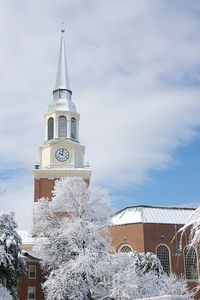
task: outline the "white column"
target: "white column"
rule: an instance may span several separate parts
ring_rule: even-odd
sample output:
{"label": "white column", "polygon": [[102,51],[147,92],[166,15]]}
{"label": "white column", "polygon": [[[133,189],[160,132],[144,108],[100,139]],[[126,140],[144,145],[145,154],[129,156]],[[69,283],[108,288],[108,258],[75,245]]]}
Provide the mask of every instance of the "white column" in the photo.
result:
{"label": "white column", "polygon": [[71,137],[71,117],[69,116],[67,116],[67,138],[70,139]]}
{"label": "white column", "polygon": [[54,121],[54,138],[58,138],[58,116],[55,116]]}
{"label": "white column", "polygon": [[79,121],[77,118],[76,123],[76,140],[79,141]]}
{"label": "white column", "polygon": [[45,117],[45,141],[49,140],[48,139],[48,119],[49,118]]}

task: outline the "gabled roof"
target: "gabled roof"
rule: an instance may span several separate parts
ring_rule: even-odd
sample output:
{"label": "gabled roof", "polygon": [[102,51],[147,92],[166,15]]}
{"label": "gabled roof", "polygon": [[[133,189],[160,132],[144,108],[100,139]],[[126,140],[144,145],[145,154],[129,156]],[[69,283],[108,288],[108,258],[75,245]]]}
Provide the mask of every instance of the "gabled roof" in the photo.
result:
{"label": "gabled roof", "polygon": [[21,256],[22,257],[27,260],[37,261],[41,261],[40,260],[39,258],[34,256],[30,253],[26,251],[22,251]]}
{"label": "gabled roof", "polygon": [[140,223],[145,223],[168,224],[185,224],[187,220],[195,209],[195,208],[170,207],[164,207],[150,206],[142,205],[140,206],[134,206],[125,208],[118,212],[113,215],[111,219],[111,223],[114,225],[120,225]]}

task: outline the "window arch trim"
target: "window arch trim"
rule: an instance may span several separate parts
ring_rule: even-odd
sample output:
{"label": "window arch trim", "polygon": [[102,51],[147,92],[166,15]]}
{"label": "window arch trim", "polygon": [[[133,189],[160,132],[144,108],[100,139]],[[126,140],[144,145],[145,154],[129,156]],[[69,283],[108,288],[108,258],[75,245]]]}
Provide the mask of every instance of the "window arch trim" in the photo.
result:
{"label": "window arch trim", "polygon": [[[126,253],[124,252],[126,252],[127,253],[132,251],[133,252],[134,251],[132,247],[128,244],[121,244],[117,249],[118,254],[120,252]],[[125,247],[126,247],[130,249],[130,251],[125,251],[123,252],[124,251],[120,251]]]}
{"label": "window arch trim", "polygon": [[[183,251],[184,268],[184,272],[185,278],[187,281],[198,281],[200,275],[199,270],[200,272],[199,267],[198,254],[195,248],[191,246],[190,248],[190,246],[186,246]],[[196,264],[197,278],[187,278],[186,267],[186,257],[187,253],[185,253],[189,250],[190,252],[190,250],[194,251],[196,259]]]}
{"label": "window arch trim", "polygon": [[50,140],[54,138],[54,123],[55,121],[53,117],[49,117],[51,118],[48,118],[47,123],[47,140]]}
{"label": "window arch trim", "polygon": [[[172,271],[171,258],[171,251],[168,245],[162,243],[158,245],[157,244],[156,251],[156,256],[158,257],[159,261],[160,259],[157,254],[158,248],[161,246],[165,247],[168,251],[169,257],[169,275]],[[164,268],[163,267],[164,272],[165,272]],[[162,263],[160,264],[163,266]]]}

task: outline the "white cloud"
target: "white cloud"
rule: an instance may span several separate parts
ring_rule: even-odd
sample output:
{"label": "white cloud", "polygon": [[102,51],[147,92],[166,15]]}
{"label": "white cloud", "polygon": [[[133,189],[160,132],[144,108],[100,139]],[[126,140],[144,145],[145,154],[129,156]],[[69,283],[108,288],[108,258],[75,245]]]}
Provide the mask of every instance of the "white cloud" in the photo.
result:
{"label": "white cloud", "polygon": [[[17,172],[8,178],[8,180],[1,180],[0,186],[0,190],[4,192],[0,196],[0,210],[5,212],[9,212],[11,211],[15,212],[17,222],[20,229],[25,227],[31,229],[32,223],[32,219],[33,197],[33,188],[32,183],[31,172],[28,172],[24,175],[22,170],[22,172]],[[1,176],[2,178],[2,173]]]}
{"label": "white cloud", "polygon": [[190,142],[196,136],[200,120],[200,102],[199,97],[200,67],[199,2],[195,1],[188,6],[187,1],[176,1],[173,5],[167,1],[133,1],[129,0],[121,1],[112,0],[106,1],[79,0],[73,1],[22,1],[16,5],[2,0],[0,15],[0,37],[1,41],[0,70],[1,85],[0,94],[0,132],[1,136],[0,159],[2,169],[23,165],[29,172],[27,180],[17,172],[9,186],[3,180],[0,187],[6,185],[7,192],[6,201],[1,207],[7,209],[13,206],[21,223],[29,224],[25,215],[18,206],[25,205],[31,216],[27,199],[32,199],[31,170],[37,157],[38,146],[44,141],[44,121],[43,116],[50,102],[55,79],[59,44],[59,25],[63,20],[66,25],[66,32],[69,72],[74,101],[81,115],[80,132],[82,141],[87,147],[87,152],[93,167],[93,181],[111,188],[115,185],[122,186],[144,184],[151,170],[158,170],[168,167],[174,163],[173,152],[177,148]]}

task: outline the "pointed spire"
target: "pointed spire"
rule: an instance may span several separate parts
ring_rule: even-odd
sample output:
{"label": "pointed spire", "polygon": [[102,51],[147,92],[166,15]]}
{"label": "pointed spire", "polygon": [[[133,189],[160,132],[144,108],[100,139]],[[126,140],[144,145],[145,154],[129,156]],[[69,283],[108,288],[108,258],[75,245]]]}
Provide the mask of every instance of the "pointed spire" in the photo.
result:
{"label": "pointed spire", "polygon": [[56,82],[54,91],[61,89],[64,90],[62,89],[66,90],[71,93],[69,82],[69,80],[67,68],[67,64],[66,53],[64,35],[65,30],[63,27],[61,30],[61,40],[59,56],[57,72]]}
{"label": "pointed spire", "polygon": [[65,48],[64,33],[65,31],[62,27],[61,32],[61,40],[59,56],[58,64],[56,81],[55,88],[53,91],[53,99],[51,103],[49,105],[48,112],[56,111],[57,110],[70,111],[76,113],[77,113],[76,107],[72,100],[71,101],[72,92],[70,89],[67,67],[66,52]]}

